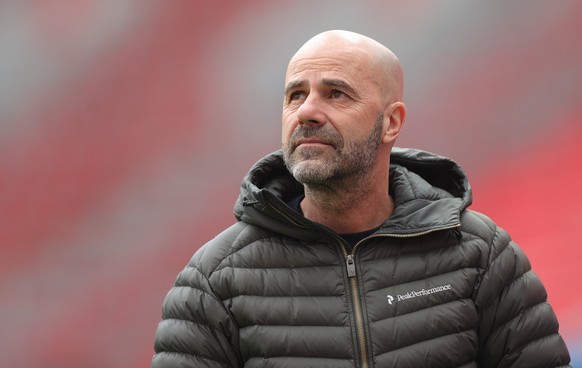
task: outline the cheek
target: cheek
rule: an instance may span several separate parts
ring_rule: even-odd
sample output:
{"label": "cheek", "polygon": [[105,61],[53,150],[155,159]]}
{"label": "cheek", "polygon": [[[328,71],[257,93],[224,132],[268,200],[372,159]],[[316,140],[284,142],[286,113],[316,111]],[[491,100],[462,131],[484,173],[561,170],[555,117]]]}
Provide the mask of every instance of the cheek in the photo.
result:
{"label": "cheek", "polygon": [[287,143],[289,139],[289,135],[286,130],[283,130],[282,132],[282,136],[281,140],[282,144],[286,144]]}
{"label": "cheek", "polygon": [[286,143],[289,139],[291,136],[297,125],[297,119],[296,119],[294,114],[287,112],[283,112],[282,117],[282,143]]}
{"label": "cheek", "polygon": [[352,137],[356,137],[358,139],[363,139],[369,136],[371,132],[375,129],[377,122],[379,114],[378,109],[367,108],[369,109],[363,109],[357,113],[354,117],[354,121],[359,121],[359,124],[354,124],[350,125],[350,132],[347,133]]}

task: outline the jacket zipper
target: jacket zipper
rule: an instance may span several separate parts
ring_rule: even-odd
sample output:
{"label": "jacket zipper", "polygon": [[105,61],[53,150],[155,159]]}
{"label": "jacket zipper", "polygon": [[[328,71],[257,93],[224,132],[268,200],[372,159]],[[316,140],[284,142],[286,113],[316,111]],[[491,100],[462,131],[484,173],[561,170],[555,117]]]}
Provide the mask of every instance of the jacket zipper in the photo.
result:
{"label": "jacket zipper", "polygon": [[360,355],[360,368],[369,368],[368,359],[367,344],[364,326],[364,318],[357,280],[355,259],[356,252],[359,246],[369,239],[382,237],[403,238],[410,238],[425,235],[433,232],[452,229],[460,227],[460,223],[428,229],[421,232],[406,234],[375,234],[367,237],[356,243],[349,254],[345,246],[341,244],[342,251],[346,260],[347,272],[350,286],[351,296],[354,312],[354,319],[356,326],[356,337],[358,344]]}
{"label": "jacket zipper", "polygon": [[[356,326],[356,338],[358,342],[358,346],[360,353],[360,368],[368,368],[366,339],[365,334],[363,318],[362,305],[359,294],[359,290],[357,286],[357,282],[354,259],[355,251],[358,245],[365,240],[374,236],[370,236],[357,243],[353,248],[351,254],[348,251],[342,240],[338,241],[344,257],[347,261],[348,269],[348,275],[350,287],[352,303],[354,310],[354,318]],[[274,210],[296,226],[304,228],[306,227],[294,220],[267,200],[267,204]]]}
{"label": "jacket zipper", "polygon": [[[420,232],[403,234],[390,233],[382,234],[373,234],[361,240],[352,248],[350,253],[343,242],[339,241],[340,247],[346,260],[347,270],[351,294],[351,299],[354,310],[354,319],[356,326],[356,337],[360,354],[360,359],[359,363],[360,368],[369,368],[368,359],[367,344],[364,326],[364,319],[361,300],[357,283],[357,278],[355,262],[355,257],[356,251],[361,244],[370,239],[380,237],[403,238],[410,238],[425,235],[433,232],[452,229],[460,227],[460,223],[455,224],[431,228]],[[269,206],[296,226],[306,228],[306,226],[295,221],[267,200]]]}
{"label": "jacket zipper", "polygon": [[355,246],[352,250],[352,253],[349,253],[344,245],[340,243],[342,251],[346,259],[349,285],[350,289],[351,300],[354,312],[354,319],[356,334],[356,339],[358,344],[359,354],[359,367],[364,368],[368,368],[367,349],[364,325],[362,306],[358,288],[355,268],[354,255]]}
{"label": "jacket zipper", "polygon": [[461,226],[459,222],[455,224],[431,228],[420,232],[403,234],[388,233],[384,234],[374,234],[367,237],[359,241],[352,249],[351,253],[348,253],[344,246],[342,244],[342,248],[344,251],[344,256],[346,259],[346,263],[347,267],[348,277],[356,277],[355,256],[356,251],[359,246],[364,242],[370,239],[375,238],[383,237],[398,238],[409,238],[421,236],[426,235],[433,232],[453,229]]}
{"label": "jacket zipper", "polygon": [[271,203],[266,197],[265,200],[267,204],[268,204],[270,208],[286,219],[294,225],[300,228],[306,228],[309,227],[305,225],[298,222],[293,219],[288,215],[277,207],[276,205]]}

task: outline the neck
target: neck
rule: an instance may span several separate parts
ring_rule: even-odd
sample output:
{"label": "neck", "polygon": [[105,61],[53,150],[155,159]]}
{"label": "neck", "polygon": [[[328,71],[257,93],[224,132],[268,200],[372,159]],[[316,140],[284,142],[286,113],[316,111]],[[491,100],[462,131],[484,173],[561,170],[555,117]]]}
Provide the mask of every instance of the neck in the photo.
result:
{"label": "neck", "polygon": [[379,226],[387,220],[392,213],[394,206],[393,200],[388,193],[388,175],[380,178],[369,177],[356,179],[346,179],[341,182],[335,182],[330,185],[305,185],[305,198],[301,204],[302,210],[306,218],[324,225],[339,233],[353,233],[366,231]]}

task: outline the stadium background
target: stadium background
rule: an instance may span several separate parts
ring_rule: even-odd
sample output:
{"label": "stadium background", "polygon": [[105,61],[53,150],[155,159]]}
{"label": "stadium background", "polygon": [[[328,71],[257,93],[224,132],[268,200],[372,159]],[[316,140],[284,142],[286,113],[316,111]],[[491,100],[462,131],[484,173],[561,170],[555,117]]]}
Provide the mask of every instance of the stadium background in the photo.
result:
{"label": "stadium background", "polygon": [[347,29],[367,34],[394,49],[406,71],[405,101],[410,112],[399,145],[416,147],[450,156],[464,165],[474,187],[474,209],[484,211],[504,227],[525,250],[547,289],[575,363],[582,364],[582,305],[580,257],[582,165],[582,22],[581,1],[359,1],[177,1],[133,0],[3,0],[0,7],[0,367],[145,367],[152,357],[152,343],[164,295],[193,252],[232,221],[232,208],[242,176],[256,159],[280,146],[280,107],[284,72],[290,55],[311,35],[327,29]]}

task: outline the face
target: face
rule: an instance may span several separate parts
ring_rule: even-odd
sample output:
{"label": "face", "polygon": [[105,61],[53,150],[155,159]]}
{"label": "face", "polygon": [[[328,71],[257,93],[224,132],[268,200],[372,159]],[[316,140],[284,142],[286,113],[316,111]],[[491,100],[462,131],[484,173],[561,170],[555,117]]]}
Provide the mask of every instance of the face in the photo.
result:
{"label": "face", "polygon": [[380,91],[370,74],[365,61],[351,53],[335,52],[332,57],[327,54],[313,54],[296,58],[290,63],[286,79],[286,87],[283,108],[283,133],[282,140],[285,163],[294,177],[303,184],[323,184],[333,180],[362,175],[371,170],[375,163],[382,137],[384,118],[382,111]]}

